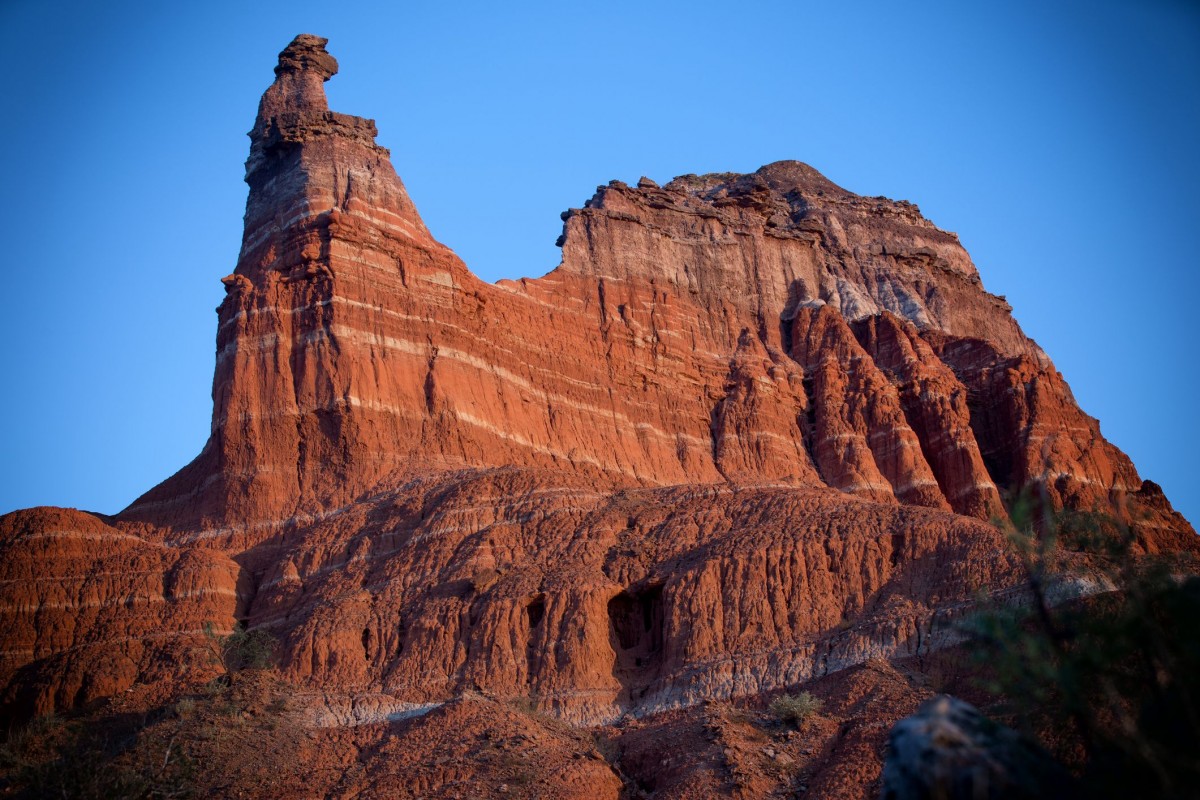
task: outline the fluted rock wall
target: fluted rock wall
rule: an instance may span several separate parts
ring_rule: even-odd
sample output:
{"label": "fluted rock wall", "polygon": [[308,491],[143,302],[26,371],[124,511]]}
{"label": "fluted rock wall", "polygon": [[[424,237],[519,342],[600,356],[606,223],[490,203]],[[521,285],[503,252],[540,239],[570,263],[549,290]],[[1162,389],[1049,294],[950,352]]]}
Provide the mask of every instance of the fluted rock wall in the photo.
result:
{"label": "fluted rock wall", "polygon": [[285,637],[289,658],[284,670],[296,681],[388,693],[410,702],[446,699],[472,688],[499,697],[527,696],[568,719],[590,722],[615,719],[631,707],[642,713],[786,687],[869,658],[912,655],[954,639],[951,622],[973,600],[976,587],[1011,585],[1016,567],[1002,556],[1002,534],[987,524],[940,511],[846,500],[834,491],[711,486],[596,492],[580,481],[540,472],[506,469],[421,479],[289,538],[288,560],[274,563],[259,586],[250,621]]}

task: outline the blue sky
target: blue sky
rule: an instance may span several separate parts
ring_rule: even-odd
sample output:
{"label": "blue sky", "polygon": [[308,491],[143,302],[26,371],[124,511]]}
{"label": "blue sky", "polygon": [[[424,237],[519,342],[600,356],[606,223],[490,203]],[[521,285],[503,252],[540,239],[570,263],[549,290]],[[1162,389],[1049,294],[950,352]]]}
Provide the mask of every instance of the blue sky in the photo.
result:
{"label": "blue sky", "polygon": [[1025,330],[1042,344],[1070,383],[1081,406],[1192,521],[1200,520],[1194,336],[1200,194],[1200,10],[1187,2],[949,3],[800,2],[412,3],[64,3],[0,2],[0,30],[10,51],[6,125],[0,127],[7,308],[1,320],[0,512],[43,503],[114,513],[195,456],[208,434],[219,280],[236,265],[246,190],[241,174],[258,97],[270,82],[277,52],[300,31],[326,36],[342,70],[326,87],[334,110],[376,118],[380,136],[431,230],[484,279],[541,275],[558,264],[559,211],[582,204],[600,183],[715,171],[748,171],[781,158],[802,159],[853,192],[913,200],[934,223],[960,234],[990,291],[1007,296]]}

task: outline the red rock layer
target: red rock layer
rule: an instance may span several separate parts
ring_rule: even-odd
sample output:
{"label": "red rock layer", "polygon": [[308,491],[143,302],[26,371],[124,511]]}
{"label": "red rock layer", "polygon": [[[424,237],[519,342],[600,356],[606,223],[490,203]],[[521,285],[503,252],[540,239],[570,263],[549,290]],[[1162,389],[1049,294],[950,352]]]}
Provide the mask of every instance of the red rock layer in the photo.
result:
{"label": "red rock layer", "polygon": [[262,547],[278,554],[258,586],[249,621],[277,632],[287,642],[286,674],[300,683],[385,693],[410,703],[442,700],[474,688],[499,697],[528,697],[564,718],[584,721],[613,720],[632,707],[644,712],[784,687],[874,656],[910,655],[948,633],[943,624],[950,606],[970,604],[973,587],[1011,584],[1015,571],[1000,554],[1002,534],[990,526],[943,512],[843,500],[836,492],[713,486],[600,493],[553,476],[520,469],[421,479],[324,523],[286,537],[283,557],[275,543]]}
{"label": "red rock layer", "polygon": [[187,682],[211,675],[213,667],[205,623],[215,623],[215,633],[227,633],[239,601],[246,601],[248,585],[236,563],[215,550],[173,548],[131,526],[110,524],[94,515],[67,509],[39,508],[0,516],[0,670],[0,708],[16,716],[38,715],[79,705],[124,691],[137,682]]}
{"label": "red rock layer", "polygon": [[41,710],[212,669],[186,648],[204,647],[203,621],[227,628],[240,618],[277,634],[287,679],[384,706],[441,702],[475,688],[500,697],[525,697],[567,719],[593,722],[783,687],[877,656],[908,655],[953,640],[943,622],[964,610],[980,586],[1000,591],[1016,579],[998,532],[983,521],[1003,513],[1003,495],[1035,483],[1059,506],[1108,509],[1136,522],[1145,548],[1195,548],[1193,530],[1084,415],[1040,349],[1022,334],[1003,300],[989,295],[955,236],[935,228],[910,204],[852,195],[796,161],[768,165],[752,175],[684,176],[664,186],[611,183],[564,217],[563,264],[542,279],[484,284],[429,234],[367,120],[328,111],[322,85],[337,69],[321,38],[301,35],[283,52],[252,132],[243,248],[219,312],[212,435],[199,457],[112,520],[44,509],[3,518],[0,602],[9,616],[0,678],[9,699]]}

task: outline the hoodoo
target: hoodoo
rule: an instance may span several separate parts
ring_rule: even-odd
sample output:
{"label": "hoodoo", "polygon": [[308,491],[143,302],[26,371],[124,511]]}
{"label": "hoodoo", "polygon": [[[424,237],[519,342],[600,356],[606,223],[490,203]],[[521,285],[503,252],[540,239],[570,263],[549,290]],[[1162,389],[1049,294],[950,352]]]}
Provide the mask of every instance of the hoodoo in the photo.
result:
{"label": "hoodoo", "polygon": [[1003,299],[988,293],[958,238],[927,221],[913,204],[851,194],[800,162],[774,162],[751,174],[685,175],[665,184],[611,182],[564,216],[561,265],[542,278],[485,284],[427,230],[369,120],[329,111],[322,84],[338,72],[322,38],[301,34],[283,51],[251,132],[243,247],[218,312],[211,437],[196,459],[114,517],[36,508],[0,518],[1,698],[10,714],[44,713],[131,691],[162,698],[212,677],[203,628],[244,623],[277,638],[280,676],[311,701],[308,720],[315,724],[374,724],[439,707],[451,720],[517,697],[569,723],[595,725],[789,687],[869,660],[903,658],[955,642],[953,622],[985,586],[999,596],[1019,579],[994,524],[1017,493],[1032,486],[1057,508],[1104,511],[1131,524],[1141,551],[1197,548],[1194,531],[1080,408],[1046,354],[1022,332]]}

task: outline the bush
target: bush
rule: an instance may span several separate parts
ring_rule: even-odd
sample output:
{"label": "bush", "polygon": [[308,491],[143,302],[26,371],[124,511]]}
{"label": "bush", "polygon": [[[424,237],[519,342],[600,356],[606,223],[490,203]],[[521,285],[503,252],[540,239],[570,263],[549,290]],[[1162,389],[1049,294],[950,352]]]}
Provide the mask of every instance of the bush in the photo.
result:
{"label": "bush", "polygon": [[273,636],[263,629],[247,630],[243,623],[238,623],[230,634],[224,635],[217,634],[212,623],[205,623],[204,630],[214,657],[228,675],[247,669],[268,669],[274,666],[277,642]]}
{"label": "bush", "polygon": [[805,690],[797,694],[785,694],[777,697],[770,703],[770,710],[776,717],[783,721],[799,724],[820,711],[824,702]]}
{"label": "bush", "polygon": [[[1012,544],[1024,567],[1027,599],[1023,605],[991,608],[975,617],[969,625],[970,647],[988,680],[985,688],[997,696],[1025,733],[1051,743],[1075,743],[1078,749],[1059,748],[1061,757],[1074,763],[1087,797],[1190,797],[1200,779],[1200,579],[1195,576],[1195,562],[1173,556],[1136,555],[1134,533],[1121,522],[1091,514],[1051,514],[1024,497],[1014,504]],[[1059,588],[1084,578],[1101,591],[1093,596],[1073,599]]]}

